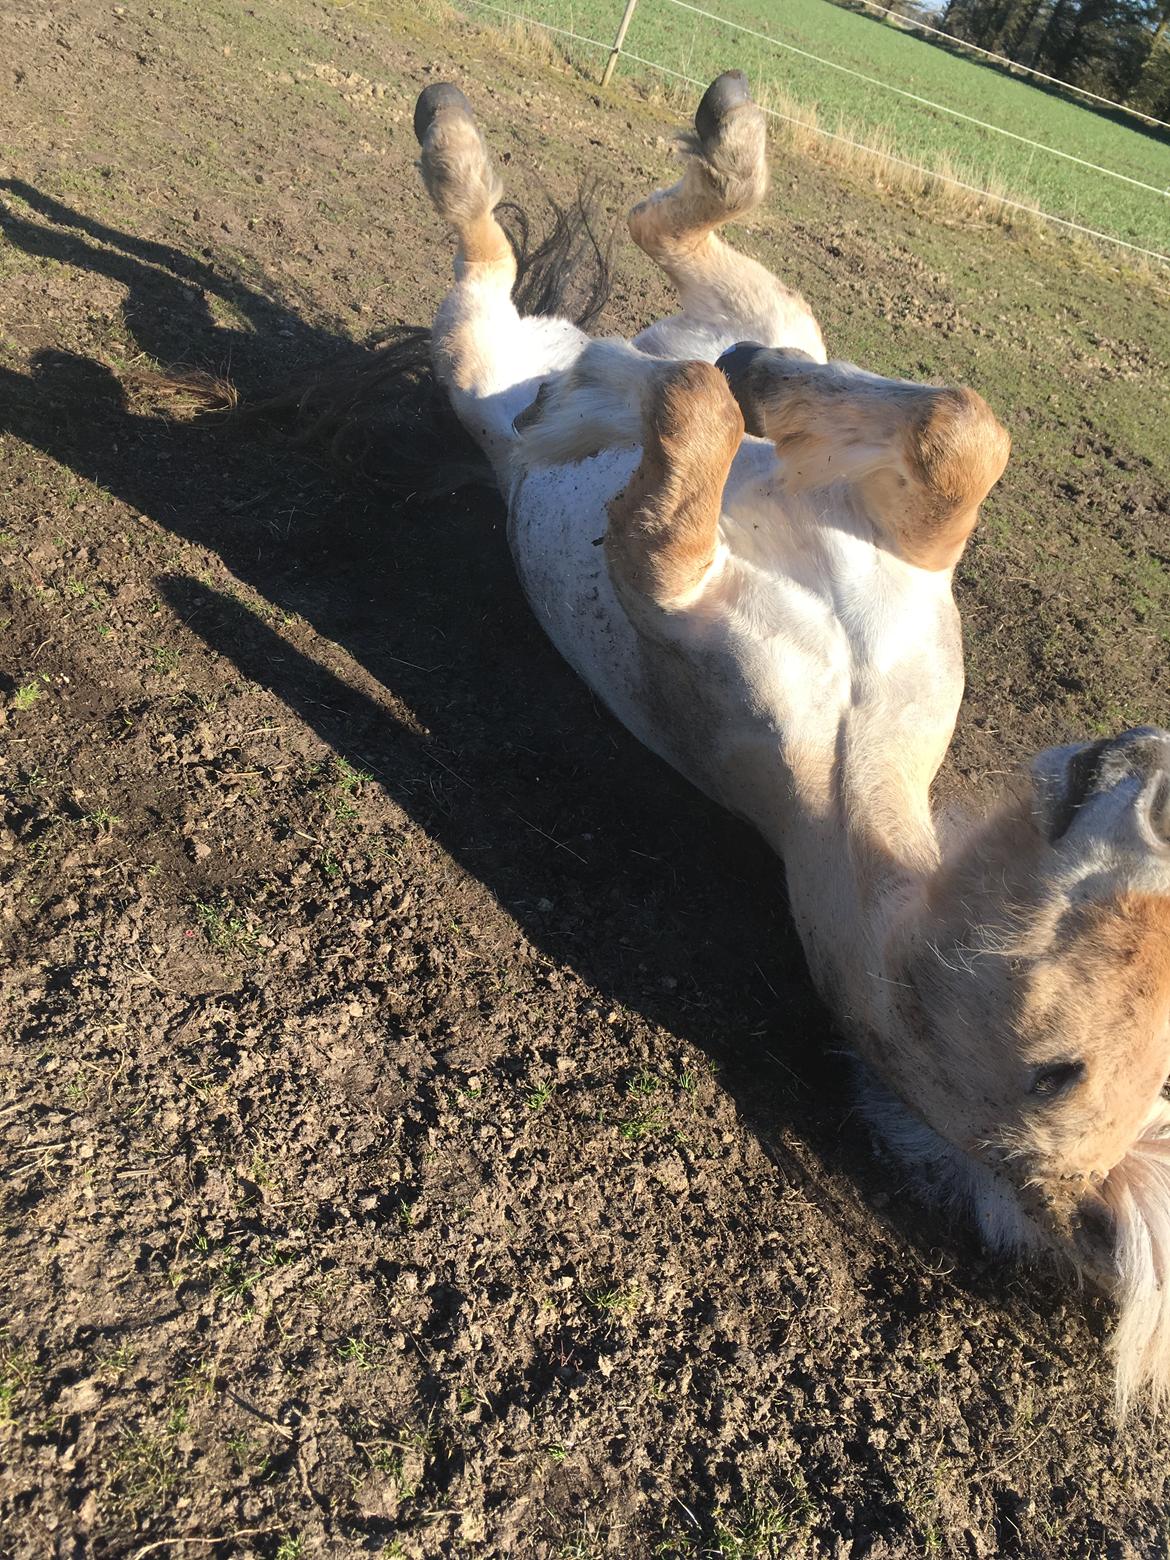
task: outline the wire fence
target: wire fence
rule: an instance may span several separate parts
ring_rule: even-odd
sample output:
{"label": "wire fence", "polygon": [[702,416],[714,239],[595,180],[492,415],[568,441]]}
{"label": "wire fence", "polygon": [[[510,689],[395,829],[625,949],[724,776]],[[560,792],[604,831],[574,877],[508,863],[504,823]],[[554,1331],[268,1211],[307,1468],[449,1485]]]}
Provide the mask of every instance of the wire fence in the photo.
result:
{"label": "wire fence", "polygon": [[[986,188],[940,169],[933,169],[846,134],[762,104],[763,112],[773,119],[921,177],[925,184],[934,181],[986,202],[991,208],[1008,210],[1148,259],[1170,265],[1170,253],[1127,240],[1117,235]],[[1170,199],[1169,191],[949,107],[779,39],[685,0],[658,0],[677,9],[749,37],[775,49],[796,55],[922,106],[1077,165],[1097,175],[1118,180],[1163,199]],[[603,77],[607,81],[618,58],[658,75],[701,90],[709,83],[626,47],[625,37],[637,0],[627,4],[612,43],[487,0],[467,0],[475,9],[601,52],[608,58]]]}
{"label": "wire fence", "polygon": [[776,38],[771,35],[731,20],[684,0],[664,0],[668,4],[768,44],[773,48],[794,54],[858,80],[985,130],[1129,184],[1165,198],[1170,198],[1170,192],[1125,174],[1092,162],[1061,149],[1035,140],[904,89]]}

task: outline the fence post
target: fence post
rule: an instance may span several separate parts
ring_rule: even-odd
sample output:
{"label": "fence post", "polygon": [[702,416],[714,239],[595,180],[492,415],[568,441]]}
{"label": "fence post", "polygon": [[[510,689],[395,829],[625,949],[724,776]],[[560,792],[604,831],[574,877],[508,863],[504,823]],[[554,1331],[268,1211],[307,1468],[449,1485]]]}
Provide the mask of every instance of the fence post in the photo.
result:
{"label": "fence post", "polygon": [[637,0],[626,0],[625,9],[616,33],[612,49],[603,71],[600,84],[604,87],[608,85],[613,75],[629,25],[637,5]]}

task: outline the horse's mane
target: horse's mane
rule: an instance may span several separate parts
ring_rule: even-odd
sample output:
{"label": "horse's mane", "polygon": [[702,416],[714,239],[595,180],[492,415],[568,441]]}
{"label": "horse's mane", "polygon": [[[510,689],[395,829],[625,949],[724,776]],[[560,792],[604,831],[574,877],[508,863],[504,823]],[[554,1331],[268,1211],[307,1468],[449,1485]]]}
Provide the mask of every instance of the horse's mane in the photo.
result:
{"label": "horse's mane", "polygon": [[1119,1320],[1109,1345],[1115,1359],[1118,1403],[1122,1411],[1147,1388],[1157,1407],[1163,1407],[1170,1392],[1170,1128],[1170,1105],[1160,1098],[1143,1131],[1120,1162],[1106,1177],[1102,1191],[1114,1221],[1117,1275],[1116,1292]]}
{"label": "horse's mane", "polygon": [[[1170,1390],[1170,1102],[1159,1097],[1135,1142],[1099,1185],[1112,1225],[1113,1272],[1110,1290],[1118,1318],[1108,1345],[1115,1364],[1116,1401],[1121,1418],[1144,1396],[1155,1409],[1165,1408]],[[857,1068],[861,1108],[878,1142],[912,1173],[914,1190],[925,1200],[956,1209],[973,1221],[987,1249],[999,1255],[1044,1257],[1066,1265],[1066,1259],[1022,1213],[1019,1203],[994,1173],[938,1136],[903,1105],[867,1068]]]}
{"label": "horse's mane", "polygon": [[[495,485],[486,458],[459,424],[432,372],[429,326],[398,326],[270,395],[241,400],[231,382],[199,371],[173,370],[160,374],[135,373],[133,387],[139,398],[161,410],[219,416],[238,423],[271,422],[286,429],[296,444],[323,448],[334,462],[364,481],[405,494],[435,497],[472,484]],[[496,209],[518,256],[513,298],[522,315],[562,315],[587,331],[597,320],[610,295],[612,237],[602,239],[597,186],[584,184],[567,206],[546,195],[545,232],[535,235],[526,213],[512,202]]]}

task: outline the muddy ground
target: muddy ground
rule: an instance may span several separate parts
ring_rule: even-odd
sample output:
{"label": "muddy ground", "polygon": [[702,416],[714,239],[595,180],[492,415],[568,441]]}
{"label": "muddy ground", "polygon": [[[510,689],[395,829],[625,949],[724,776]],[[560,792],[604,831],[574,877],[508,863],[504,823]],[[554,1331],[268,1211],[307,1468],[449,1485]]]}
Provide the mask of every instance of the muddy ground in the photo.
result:
{"label": "muddy ground", "polygon": [[[618,84],[608,94],[434,5],[9,3],[0,66],[0,474],[3,1019],[3,1333],[0,1337],[0,1554],[23,1557],[446,1555],[1154,1556],[1167,1554],[1167,1431],[1112,1419],[1104,1306],[1046,1276],[991,1265],[961,1231],[915,1206],[856,1120],[844,1060],[804,974],[775,860],[623,735],[539,637],[511,576],[498,501],[484,491],[391,500],[269,426],[238,431],[157,416],[130,388],[144,366],[186,364],[230,375],[246,395],[280,388],[395,323],[426,323],[442,293],[449,252],[413,176],[409,112],[421,84],[452,75],[476,98],[513,193],[530,206],[599,169],[609,216],[669,174],[670,113]],[[1170,718],[1166,684],[1166,286],[1044,237],[965,225],[778,152],[775,189],[747,244],[784,265],[814,301],[835,350],[882,370],[968,380],[989,395],[1015,432],[1018,453],[960,577],[972,686],[945,786],[951,796],[984,786],[1044,741]],[[629,332],[668,304],[660,280],[624,247],[605,328]]]}

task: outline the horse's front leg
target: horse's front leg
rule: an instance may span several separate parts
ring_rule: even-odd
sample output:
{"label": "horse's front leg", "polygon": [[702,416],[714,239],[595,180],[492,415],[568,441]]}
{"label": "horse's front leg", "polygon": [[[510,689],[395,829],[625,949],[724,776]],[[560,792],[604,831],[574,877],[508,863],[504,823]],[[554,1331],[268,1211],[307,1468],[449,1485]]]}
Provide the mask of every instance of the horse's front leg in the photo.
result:
{"label": "horse's front leg", "polygon": [[743,418],[723,375],[709,364],[694,361],[663,364],[647,379],[641,401],[642,458],[629,484],[609,505],[604,545],[610,576],[630,615],[643,619],[642,603],[655,613],[685,610],[701,596],[716,561],[723,493],[732,462],[744,433]]}
{"label": "horse's front leg", "polygon": [[792,495],[837,489],[866,514],[882,547],[913,566],[931,571],[953,569],[977,520],[979,507],[1005,468],[1011,440],[982,398],[970,389],[934,386],[884,378],[846,363],[815,364],[798,355],[744,343],[722,357],[719,364],[744,415],[748,432],[772,440],[779,457],[778,487]]}
{"label": "horse's front leg", "polygon": [[724,487],[744,430],[743,415],[722,372],[703,361],[661,362],[622,342],[591,342],[568,372],[550,379],[524,417],[516,459],[517,470],[568,466],[602,450],[633,444],[640,446],[641,458],[628,484],[608,504],[604,544],[609,573],[629,612],[642,604],[666,611],[687,605],[700,590],[715,558]]}

